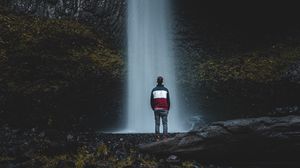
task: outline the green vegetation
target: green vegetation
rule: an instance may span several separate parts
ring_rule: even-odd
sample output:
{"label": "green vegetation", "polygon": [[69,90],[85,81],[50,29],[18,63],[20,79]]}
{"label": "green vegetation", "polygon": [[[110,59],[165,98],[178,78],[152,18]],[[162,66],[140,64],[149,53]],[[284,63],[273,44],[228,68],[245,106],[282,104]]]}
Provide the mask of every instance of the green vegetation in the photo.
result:
{"label": "green vegetation", "polygon": [[108,48],[100,36],[89,28],[74,21],[49,19],[45,19],[27,16],[17,16],[13,14],[5,9],[0,8],[0,69],[1,73],[0,80],[1,91],[0,102],[0,108],[3,109],[1,118],[6,117],[6,121],[10,121],[15,124],[54,126],[67,122],[71,125],[79,123],[79,118],[84,116],[89,113],[97,112],[100,118],[109,112],[113,114],[111,106],[118,106],[118,96],[111,101],[104,98],[108,93],[112,94],[119,90],[122,73],[123,62],[119,53]]}
{"label": "green vegetation", "polygon": [[[30,164],[38,163],[43,167],[47,168],[58,167],[58,166],[82,168],[89,167],[117,167],[115,168],[131,167],[135,164],[141,165],[143,167],[156,167],[158,162],[154,156],[145,155],[144,157],[136,148],[131,149],[127,156],[123,158],[119,158],[119,156],[108,148],[105,144],[100,146],[101,149],[104,145],[107,153],[99,153],[99,149],[93,150],[84,145],[77,148],[77,151],[71,152],[67,152],[55,155],[50,155],[46,153],[40,152],[42,153],[36,153],[31,156],[35,162],[30,162]],[[4,156],[0,156],[0,161],[12,161],[16,159],[11,157]],[[139,153],[140,157],[136,157]],[[33,164],[29,166],[34,166]]]}
{"label": "green vegetation", "polygon": [[211,59],[207,59],[205,62],[200,64],[198,68],[199,76],[199,80],[215,81],[242,80],[246,80],[250,81],[263,83],[273,81],[278,81],[287,66],[299,59],[300,47],[295,48],[275,49],[268,52],[264,51],[265,52],[258,51],[242,55],[233,56],[228,58]]}
{"label": "green vegetation", "polygon": [[297,82],[299,74],[298,69],[300,58],[300,45],[296,42],[292,44],[288,41],[283,41],[279,44],[271,46],[268,48],[263,47],[250,49],[245,52],[241,51],[233,54],[215,55],[203,54],[203,58],[195,58],[191,68],[187,70],[194,73],[187,73],[189,79],[180,82],[189,92],[185,95],[189,96],[191,104],[195,104],[203,116],[213,120],[219,120],[246,117],[253,117],[267,115],[282,115],[288,113],[295,113],[298,111],[284,110],[278,111],[279,107],[285,107],[289,108],[299,106],[299,101],[300,90]]}
{"label": "green vegetation", "polygon": [[[130,151],[127,156],[123,158],[119,158],[116,154],[109,150],[107,155],[101,155],[96,151],[89,149],[85,146],[80,146],[76,152],[72,153],[63,153],[58,155],[52,156],[42,153],[37,153],[33,155],[31,160],[24,164],[23,166],[33,167],[38,165],[44,168],[63,167],[77,168],[96,167],[109,167],[116,168],[139,167],[149,168],[156,167],[161,167],[165,165],[171,164],[173,163],[168,163],[164,161],[160,162],[158,158],[154,156],[146,154],[139,153],[139,151],[135,148]],[[178,167],[191,168],[196,165],[196,161],[182,161],[184,162],[174,163],[172,167]],[[5,157],[0,157],[0,161],[5,161],[7,162],[15,160],[17,158]]]}

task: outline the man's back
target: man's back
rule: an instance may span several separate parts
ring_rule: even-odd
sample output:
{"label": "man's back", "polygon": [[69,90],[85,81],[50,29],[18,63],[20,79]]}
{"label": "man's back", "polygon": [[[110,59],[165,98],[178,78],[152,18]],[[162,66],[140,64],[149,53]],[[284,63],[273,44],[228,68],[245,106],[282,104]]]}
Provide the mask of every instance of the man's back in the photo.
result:
{"label": "man's back", "polygon": [[154,88],[153,89],[151,93],[151,106],[153,110],[169,110],[170,108],[170,100],[169,93],[168,89],[161,84],[159,86],[159,84]]}

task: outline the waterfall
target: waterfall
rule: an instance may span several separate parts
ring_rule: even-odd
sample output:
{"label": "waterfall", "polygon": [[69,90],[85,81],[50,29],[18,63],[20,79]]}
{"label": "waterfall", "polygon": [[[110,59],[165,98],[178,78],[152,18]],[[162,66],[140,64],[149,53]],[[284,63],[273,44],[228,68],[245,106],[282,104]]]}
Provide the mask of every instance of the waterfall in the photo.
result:
{"label": "waterfall", "polygon": [[179,108],[180,107],[176,85],[174,58],[172,50],[172,42],[171,29],[172,21],[170,13],[170,7],[169,0],[128,0],[127,26],[128,44],[128,58],[127,63],[128,67],[127,98],[127,127],[126,131],[131,132],[138,132],[142,133],[147,132],[154,132],[154,114],[150,106],[150,96],[152,88],[156,86],[156,80],[157,76],[163,76],[165,86],[169,89],[171,102],[171,108],[169,112],[168,120],[169,132],[175,132],[184,131],[184,117],[180,115],[181,112]]}

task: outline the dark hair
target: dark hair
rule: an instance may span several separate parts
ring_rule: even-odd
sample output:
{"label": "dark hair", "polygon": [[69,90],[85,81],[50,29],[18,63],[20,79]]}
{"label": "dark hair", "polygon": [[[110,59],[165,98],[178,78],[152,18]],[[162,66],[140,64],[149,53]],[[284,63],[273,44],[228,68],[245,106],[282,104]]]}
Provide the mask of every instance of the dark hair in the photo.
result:
{"label": "dark hair", "polygon": [[158,76],[157,78],[157,82],[158,84],[162,84],[163,82],[163,77],[162,76]]}

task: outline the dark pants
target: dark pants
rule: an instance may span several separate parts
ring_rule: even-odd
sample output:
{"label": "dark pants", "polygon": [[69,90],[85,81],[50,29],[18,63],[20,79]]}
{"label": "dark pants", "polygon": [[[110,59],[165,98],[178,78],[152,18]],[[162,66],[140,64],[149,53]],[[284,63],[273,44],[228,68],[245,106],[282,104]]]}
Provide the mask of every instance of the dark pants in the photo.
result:
{"label": "dark pants", "polygon": [[157,133],[157,135],[160,131],[160,118],[162,118],[163,129],[163,133],[166,134],[167,134],[168,130],[167,132],[168,128],[167,125],[168,119],[167,121],[168,111],[164,110],[156,110],[155,112],[154,110],[155,120],[155,133]]}

